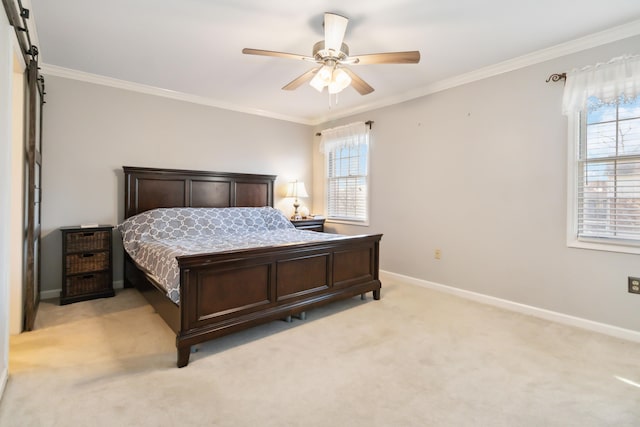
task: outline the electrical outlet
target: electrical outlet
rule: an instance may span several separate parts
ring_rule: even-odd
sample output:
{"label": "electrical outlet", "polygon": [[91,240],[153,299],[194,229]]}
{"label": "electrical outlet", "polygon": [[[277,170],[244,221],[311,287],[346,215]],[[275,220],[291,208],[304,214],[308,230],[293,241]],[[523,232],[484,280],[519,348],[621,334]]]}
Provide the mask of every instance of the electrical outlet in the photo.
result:
{"label": "electrical outlet", "polygon": [[640,278],[628,276],[628,292],[631,293],[640,294]]}
{"label": "electrical outlet", "polygon": [[441,258],[441,250],[439,249],[435,249],[434,256],[435,259],[440,260]]}

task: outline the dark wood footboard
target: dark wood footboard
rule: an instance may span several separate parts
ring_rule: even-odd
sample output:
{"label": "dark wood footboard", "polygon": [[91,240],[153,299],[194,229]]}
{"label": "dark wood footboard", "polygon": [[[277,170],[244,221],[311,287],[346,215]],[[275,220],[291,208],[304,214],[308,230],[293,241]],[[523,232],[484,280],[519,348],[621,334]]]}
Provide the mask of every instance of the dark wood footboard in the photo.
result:
{"label": "dark wood footboard", "polygon": [[320,305],[372,291],[375,299],[379,299],[381,284],[378,277],[379,243],[382,235],[369,235],[322,242],[238,251],[221,254],[178,257],[181,273],[181,327],[177,336],[178,366],[184,366],[188,363],[189,349],[192,345],[273,320],[295,315]]}

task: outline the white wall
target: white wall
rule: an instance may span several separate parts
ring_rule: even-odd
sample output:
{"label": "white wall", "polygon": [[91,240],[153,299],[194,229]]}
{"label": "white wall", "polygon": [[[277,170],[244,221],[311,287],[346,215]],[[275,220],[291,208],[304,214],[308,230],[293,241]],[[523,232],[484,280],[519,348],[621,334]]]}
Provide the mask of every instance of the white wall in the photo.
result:
{"label": "white wall", "polygon": [[14,50],[13,59],[13,81],[12,85],[13,99],[11,171],[12,178],[10,196],[10,231],[9,244],[12,249],[10,253],[10,334],[19,334],[23,330],[24,258],[24,251],[19,249],[24,247],[25,218],[24,211],[24,200],[25,192],[24,183],[25,161],[24,137],[25,131],[24,117],[25,99],[25,66],[24,61]]}
{"label": "white wall", "polygon": [[[83,223],[99,223],[116,224],[123,219],[124,184],[122,166],[134,166],[270,174],[276,174],[276,206],[289,214],[293,209],[289,200],[282,200],[286,190],[286,183],[294,179],[311,182],[313,130],[308,126],[245,114],[52,76],[45,76],[47,93],[43,123],[42,286],[44,297],[56,297],[61,286],[61,239],[58,227]],[[114,280],[122,280],[122,253],[118,237],[114,249]]]}
{"label": "white wall", "polygon": [[9,228],[10,220],[9,195],[11,187],[11,118],[12,98],[11,94],[12,60],[13,51],[12,46],[13,28],[9,26],[6,15],[3,11],[0,15],[0,398],[5,388],[8,375],[9,325]]}
{"label": "white wall", "polygon": [[[347,233],[384,232],[381,248],[381,268],[387,271],[624,328],[640,331],[640,296],[627,293],[627,276],[640,276],[640,259],[634,255],[566,248],[566,198],[567,120],[561,113],[562,83],[544,83],[550,74],[605,61],[625,53],[640,54],[640,36],[436,93],[419,99],[322,125],[318,130],[359,120],[373,120],[372,142],[371,217],[370,227],[328,225],[327,229]],[[322,158],[314,148],[314,204],[318,211],[324,204],[319,192],[324,170]],[[435,248],[442,250],[442,260],[434,260]]]}

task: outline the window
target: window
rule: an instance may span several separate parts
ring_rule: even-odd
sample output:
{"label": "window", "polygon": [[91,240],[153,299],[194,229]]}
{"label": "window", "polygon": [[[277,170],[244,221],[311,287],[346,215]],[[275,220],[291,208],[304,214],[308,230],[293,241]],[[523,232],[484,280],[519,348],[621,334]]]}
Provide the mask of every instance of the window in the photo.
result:
{"label": "window", "polygon": [[[590,108],[582,114],[582,122],[577,165],[578,178],[577,183],[577,237],[586,238],[635,241],[640,244],[640,97],[631,102],[619,101],[612,105],[599,105]],[[598,101],[594,98],[589,98],[593,104]]]}
{"label": "window", "polygon": [[368,224],[369,211],[369,132],[365,123],[362,122],[322,131],[321,151],[325,154],[326,174],[326,212],[328,220],[349,222],[364,225]]}
{"label": "window", "polygon": [[[576,81],[570,82],[571,74],[567,75],[564,99],[564,108],[570,119],[568,242],[569,246],[633,253],[640,253],[640,97],[637,92],[637,85],[640,81],[640,66],[630,67],[621,57],[608,63],[576,72]],[[625,66],[622,72],[611,72],[612,67]],[[631,58],[632,65],[640,65],[639,57]]]}

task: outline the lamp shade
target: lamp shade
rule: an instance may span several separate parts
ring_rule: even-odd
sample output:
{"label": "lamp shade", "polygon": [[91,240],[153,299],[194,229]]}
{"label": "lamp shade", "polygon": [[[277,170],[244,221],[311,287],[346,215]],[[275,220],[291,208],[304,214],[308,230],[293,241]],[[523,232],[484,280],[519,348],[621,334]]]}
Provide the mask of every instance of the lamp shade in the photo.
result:
{"label": "lamp shade", "polygon": [[333,67],[328,65],[324,65],[318,71],[310,82],[309,84],[321,93],[325,86],[329,85],[332,80]]}
{"label": "lamp shade", "polygon": [[286,197],[292,197],[296,198],[301,197],[305,197],[303,198],[309,197],[305,187],[304,182],[298,181],[294,181],[289,184],[287,193]]}
{"label": "lamp shade", "polygon": [[328,89],[329,93],[333,94],[338,93],[350,85],[352,80],[350,76],[342,69],[336,68],[333,73],[332,80],[328,85]]}
{"label": "lamp shade", "polygon": [[326,86],[330,94],[335,94],[340,92],[351,84],[352,80],[348,73],[336,65],[335,61],[333,61],[324,65],[318,70],[313,78],[309,83],[314,88],[321,93]]}

